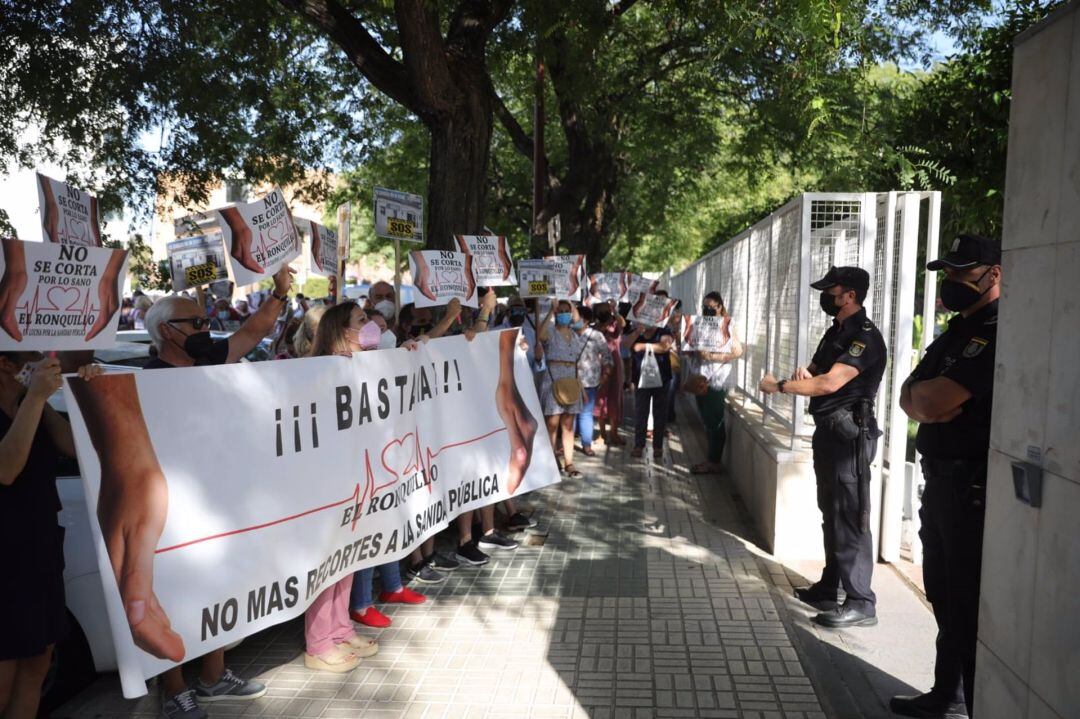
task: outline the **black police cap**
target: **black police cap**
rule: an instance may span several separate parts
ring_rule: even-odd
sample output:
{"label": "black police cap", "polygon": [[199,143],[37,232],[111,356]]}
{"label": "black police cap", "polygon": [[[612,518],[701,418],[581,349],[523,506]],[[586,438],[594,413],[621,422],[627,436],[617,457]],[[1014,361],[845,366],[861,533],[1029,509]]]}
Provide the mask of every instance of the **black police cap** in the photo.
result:
{"label": "black police cap", "polygon": [[868,272],[860,267],[847,266],[830,268],[825,277],[811,284],[812,289],[823,290],[839,285],[864,292],[868,290],[870,281]]}
{"label": "black police cap", "polygon": [[968,234],[962,234],[955,238],[949,252],[943,257],[928,263],[925,267],[931,271],[939,271],[947,267],[958,269],[964,269],[982,265],[996,265],[1001,263],[1001,249],[997,242],[984,236]]}

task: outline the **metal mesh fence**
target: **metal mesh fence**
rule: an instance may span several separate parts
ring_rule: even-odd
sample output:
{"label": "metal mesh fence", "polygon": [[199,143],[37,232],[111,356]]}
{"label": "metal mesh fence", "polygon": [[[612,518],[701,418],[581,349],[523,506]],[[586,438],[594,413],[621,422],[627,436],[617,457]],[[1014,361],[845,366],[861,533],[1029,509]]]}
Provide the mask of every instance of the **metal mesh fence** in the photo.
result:
{"label": "metal mesh fence", "polygon": [[[801,216],[801,204],[796,204],[774,215],[772,239],[771,290],[772,297],[769,336],[771,369],[778,372],[790,371],[797,363],[797,339],[800,248],[799,236]],[[791,395],[775,394],[770,397],[768,406],[781,417],[793,417],[794,400]]]}

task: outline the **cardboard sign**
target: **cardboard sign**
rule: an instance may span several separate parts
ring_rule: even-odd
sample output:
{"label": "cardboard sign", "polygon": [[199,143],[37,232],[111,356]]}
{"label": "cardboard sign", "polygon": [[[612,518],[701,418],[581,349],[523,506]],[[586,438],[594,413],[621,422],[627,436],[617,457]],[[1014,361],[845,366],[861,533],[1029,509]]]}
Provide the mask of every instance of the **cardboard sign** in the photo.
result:
{"label": "cardboard sign", "polygon": [[456,235],[455,239],[461,251],[473,256],[473,268],[477,284],[484,287],[513,286],[517,284],[507,238],[499,235]]}
{"label": "cardboard sign", "polygon": [[424,200],[422,196],[384,188],[376,187],[374,191],[375,233],[379,237],[424,244],[423,229]]}
{"label": "cardboard sign", "polygon": [[523,298],[547,297],[552,294],[555,282],[551,265],[547,260],[539,259],[527,259],[518,261],[519,295]]}
{"label": "cardboard sign", "polygon": [[331,276],[336,274],[339,256],[338,237],[337,233],[312,220],[305,220],[310,230],[310,236],[311,272],[323,276]]}
{"label": "cardboard sign", "polygon": [[126,275],[127,251],[123,250],[47,242],[27,242],[11,239],[0,240],[3,252],[0,261],[0,351],[59,350],[82,350],[113,347],[118,323],[122,283]]}
{"label": "cardboard sign", "polygon": [[681,344],[683,350],[692,351],[723,352],[729,338],[727,334],[727,328],[730,318],[718,316],[682,315]]}
{"label": "cardboard sign", "polygon": [[215,210],[229,255],[232,272],[237,286],[252,284],[263,278],[271,276],[301,253],[301,243],[283,193],[277,187],[265,196],[252,202]]}
{"label": "cardboard sign", "polygon": [[96,198],[87,193],[68,184],[48,177],[36,172],[39,206],[44,242],[98,247],[102,246]]}
{"label": "cardboard sign", "polygon": [[666,325],[677,302],[676,299],[654,294],[641,294],[631,307],[629,318],[633,323],[649,326],[658,327]]}
{"label": "cardboard sign", "polygon": [[167,251],[172,281],[173,291],[179,292],[192,288],[228,279],[223,239],[220,232],[183,238],[172,241],[167,244]]}
{"label": "cardboard sign", "polygon": [[543,258],[550,264],[553,287],[549,294],[558,299],[580,300],[584,293],[586,276],[585,255],[561,255],[559,256],[550,256]]}
{"label": "cardboard sign", "polygon": [[626,293],[626,286],[625,281],[627,273],[619,272],[597,273],[588,275],[588,287],[585,299],[585,304],[590,307],[599,302],[613,301],[620,302]]}
{"label": "cardboard sign", "polygon": [[[481,333],[470,343],[462,336],[432,340],[417,350],[391,349],[279,362],[263,362],[106,374],[87,383],[68,375],[65,391],[88,510],[87,514],[124,696],[146,694],[145,678],[298,616],[327,588],[358,570],[399,560],[466,512],[559,482],[559,472],[546,432],[532,374],[515,330]],[[119,541],[135,515],[147,523],[138,543]],[[152,598],[154,613],[132,627],[130,606]],[[129,563],[146,569],[145,582],[130,582]],[[124,469],[149,465],[148,477]]]}
{"label": "cardboard sign", "polygon": [[415,307],[420,308],[445,305],[452,299],[457,298],[463,306],[478,307],[475,276],[472,269],[472,257],[464,253],[449,251],[415,250],[409,253],[410,270],[413,278]]}

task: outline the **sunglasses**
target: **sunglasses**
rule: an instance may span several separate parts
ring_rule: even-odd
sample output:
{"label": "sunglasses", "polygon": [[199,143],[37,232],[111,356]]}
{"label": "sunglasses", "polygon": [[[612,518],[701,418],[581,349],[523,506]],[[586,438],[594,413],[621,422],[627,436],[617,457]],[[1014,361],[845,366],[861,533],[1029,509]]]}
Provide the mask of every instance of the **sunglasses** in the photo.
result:
{"label": "sunglasses", "polygon": [[190,323],[194,330],[198,331],[209,327],[211,320],[206,317],[194,317],[192,318],[180,318],[167,320],[168,324],[187,323]]}

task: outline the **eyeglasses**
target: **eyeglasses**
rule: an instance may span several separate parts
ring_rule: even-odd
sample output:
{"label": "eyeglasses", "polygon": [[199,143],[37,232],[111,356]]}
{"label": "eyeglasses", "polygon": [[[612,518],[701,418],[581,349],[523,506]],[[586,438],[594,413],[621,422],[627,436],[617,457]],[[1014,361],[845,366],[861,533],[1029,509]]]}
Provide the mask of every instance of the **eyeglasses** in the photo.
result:
{"label": "eyeglasses", "polygon": [[190,323],[194,330],[198,331],[209,327],[211,320],[206,317],[193,317],[191,318],[179,318],[167,320],[168,324],[187,323]]}

